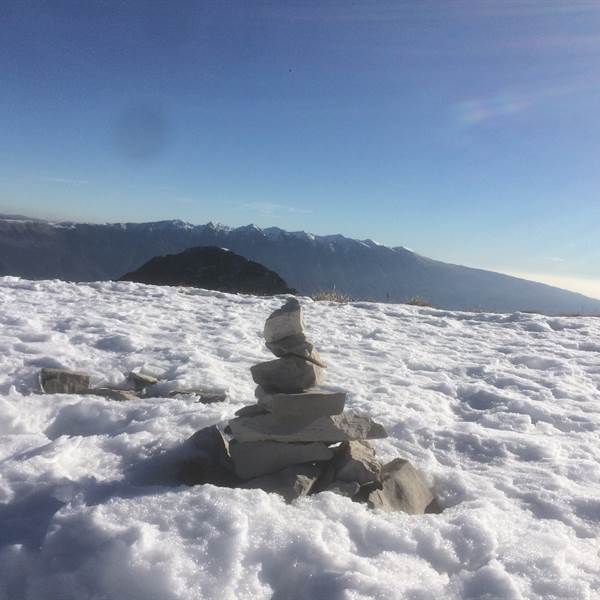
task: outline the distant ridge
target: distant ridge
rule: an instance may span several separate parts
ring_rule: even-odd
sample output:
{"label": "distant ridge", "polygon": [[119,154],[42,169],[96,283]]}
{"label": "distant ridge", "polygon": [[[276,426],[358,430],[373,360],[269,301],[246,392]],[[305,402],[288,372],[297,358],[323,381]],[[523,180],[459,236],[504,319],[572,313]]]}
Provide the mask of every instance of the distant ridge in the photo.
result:
{"label": "distant ridge", "polygon": [[28,221],[41,223],[49,221],[43,219],[28,217],[23,215],[17,214],[10,214],[0,213],[0,220],[17,221]]}
{"label": "distant ridge", "polygon": [[402,302],[419,295],[436,307],[459,310],[480,310],[500,312],[531,311],[549,314],[600,314],[600,301],[554,287],[488,271],[450,264],[424,257],[400,246],[391,248],[370,240],[357,240],[338,235],[319,236],[301,231],[289,232],[276,227],[262,229],[254,225],[234,228],[218,224],[193,225],[179,220],[138,223],[89,224],[68,222],[56,223],[23,218],[11,219],[0,219],[0,275],[15,275],[33,279],[57,278],[78,281],[116,279],[140,266],[154,256],[176,253],[195,246],[215,246],[229,249],[276,272],[292,287],[305,294],[334,289],[355,298],[394,302]]}

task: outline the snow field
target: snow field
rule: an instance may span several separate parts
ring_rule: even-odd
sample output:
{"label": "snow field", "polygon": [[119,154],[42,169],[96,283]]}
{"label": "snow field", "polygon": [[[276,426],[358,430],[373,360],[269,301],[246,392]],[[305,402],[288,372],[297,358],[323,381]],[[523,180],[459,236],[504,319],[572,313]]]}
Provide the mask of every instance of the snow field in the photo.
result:
{"label": "snow field", "polygon": [[[180,486],[174,479],[175,466],[192,451],[183,442],[197,429],[230,418],[235,410],[254,401],[250,365],[271,358],[260,337],[265,318],[282,299],[232,295],[185,288],[161,288],[129,283],[72,284],[56,281],[36,282],[0,277],[0,599],[245,599],[256,598],[336,600],[462,598],[483,599],[600,598],[600,319],[464,313],[376,303],[331,304],[302,299],[308,332],[329,367],[326,385],[350,391],[347,407],[366,411],[389,430],[389,438],[374,443],[382,460],[405,456],[423,471],[447,509],[440,515],[415,516],[379,513],[327,492],[289,504],[262,491]],[[229,392],[226,403],[201,405],[193,397],[151,398],[123,404],[93,396],[38,394],[36,377],[41,367],[71,368],[91,372],[95,384],[118,384],[132,368],[163,376],[162,393],[179,387],[221,389]]]}

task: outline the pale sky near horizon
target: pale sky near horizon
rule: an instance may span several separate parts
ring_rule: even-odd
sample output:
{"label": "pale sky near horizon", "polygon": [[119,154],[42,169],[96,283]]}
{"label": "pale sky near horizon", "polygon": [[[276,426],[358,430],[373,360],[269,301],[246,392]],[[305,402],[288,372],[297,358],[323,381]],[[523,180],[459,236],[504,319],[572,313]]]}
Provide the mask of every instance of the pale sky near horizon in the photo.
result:
{"label": "pale sky near horizon", "polygon": [[524,276],[600,297],[600,2],[588,0],[489,0],[381,1],[228,2],[112,0],[76,1],[6,0],[0,10],[0,212],[89,221],[142,221],[178,218],[195,223],[214,221],[234,226],[249,224],[373,239],[391,246],[403,245],[432,258]]}

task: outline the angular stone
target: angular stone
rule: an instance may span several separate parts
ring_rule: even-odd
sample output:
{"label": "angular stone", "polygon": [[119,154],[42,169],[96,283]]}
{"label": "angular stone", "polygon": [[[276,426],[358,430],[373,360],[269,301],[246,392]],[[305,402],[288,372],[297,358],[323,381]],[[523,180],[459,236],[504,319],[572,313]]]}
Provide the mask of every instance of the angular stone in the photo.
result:
{"label": "angular stone", "polygon": [[130,372],[128,376],[128,380],[132,383],[136,391],[141,391],[150,386],[154,385],[158,383],[158,379],[154,377],[140,373],[134,372]]}
{"label": "angular stone", "polygon": [[221,465],[232,470],[232,466],[229,449],[229,443],[220,430],[215,424],[197,431],[186,441],[187,445],[193,447],[194,451],[199,453],[210,462]]}
{"label": "angular stone", "polygon": [[343,442],[337,452],[333,462],[336,472],[336,479],[348,482],[357,482],[360,486],[371,481],[378,481],[380,472],[382,468],[382,463],[375,458],[375,451],[370,444],[364,441],[351,441],[347,442]]}
{"label": "angular stone", "polygon": [[292,356],[297,356],[314,363],[324,368],[327,367],[314,347],[312,343],[309,342],[304,334],[293,335],[279,340],[271,342],[267,342],[266,345],[277,357]]}
{"label": "angular stone", "polygon": [[85,373],[53,368],[42,368],[39,375],[40,386],[43,392],[51,394],[56,393],[76,394],[86,392],[90,386],[90,376]]}
{"label": "angular stone", "polygon": [[367,502],[371,508],[377,508],[387,512],[396,511],[401,511],[411,514],[423,514],[429,505],[434,501],[434,497],[421,475],[406,459],[395,459],[383,467],[380,474],[381,489],[375,489],[368,494]]}
{"label": "angular stone", "polygon": [[266,492],[275,493],[280,494],[288,503],[299,497],[307,495],[311,493],[313,485],[320,475],[321,467],[314,465],[296,465],[282,470],[278,472],[253,479],[243,483],[240,487],[250,489],[261,489]]}
{"label": "angular stone", "polygon": [[358,493],[360,489],[360,485],[356,482],[338,481],[334,481],[327,487],[323,491],[328,491],[347,497],[352,498]]}
{"label": "angular stone", "polygon": [[259,442],[238,442],[234,440],[230,444],[229,448],[236,475],[242,479],[249,479],[276,472],[295,464],[329,460],[333,457],[333,453],[324,443],[284,443],[267,441]]}
{"label": "angular stone", "polygon": [[270,342],[266,342],[267,347],[275,356],[280,357],[291,354],[302,357],[310,357],[311,353],[314,349],[313,344],[309,342],[304,334],[295,334]]}
{"label": "angular stone", "polygon": [[324,378],[323,369],[314,363],[295,356],[289,356],[251,366],[252,379],[266,391],[273,392],[293,393],[303,391],[320,384]]}
{"label": "angular stone", "polygon": [[302,417],[315,419],[322,416],[335,415],[343,412],[347,394],[343,392],[332,392],[316,388],[311,388],[303,392],[286,394],[267,392],[259,385],[254,392],[259,404],[278,418],[291,418]]}
{"label": "angular stone", "polygon": [[118,401],[127,401],[138,400],[139,398],[136,394],[131,391],[127,390],[108,388],[93,388],[85,391],[85,393],[93,395],[100,396],[113,400]]}
{"label": "angular stone", "polygon": [[229,453],[229,444],[219,429],[215,425],[201,429],[194,434],[183,444],[186,450],[187,458],[179,463],[178,479],[187,485],[204,484],[208,483],[228,487],[237,485],[240,481],[233,472],[233,466]]}
{"label": "angular stone", "polygon": [[251,405],[247,405],[237,410],[234,414],[240,417],[249,417],[261,415],[268,414],[268,410],[264,407],[259,404],[255,404]]}
{"label": "angular stone", "polygon": [[275,311],[267,318],[264,328],[264,337],[266,342],[271,342],[294,335],[303,334],[303,329],[302,310],[300,304],[297,299],[293,298],[286,302],[281,308]]}
{"label": "angular stone", "polygon": [[267,440],[285,442],[308,442],[321,441],[329,443],[351,440],[363,439],[386,438],[387,434],[382,426],[370,419],[368,415],[357,413],[347,412],[340,415],[321,417],[314,420],[294,419],[278,420],[271,414],[252,417],[240,417],[230,420],[229,425],[234,437],[240,442],[260,441]]}

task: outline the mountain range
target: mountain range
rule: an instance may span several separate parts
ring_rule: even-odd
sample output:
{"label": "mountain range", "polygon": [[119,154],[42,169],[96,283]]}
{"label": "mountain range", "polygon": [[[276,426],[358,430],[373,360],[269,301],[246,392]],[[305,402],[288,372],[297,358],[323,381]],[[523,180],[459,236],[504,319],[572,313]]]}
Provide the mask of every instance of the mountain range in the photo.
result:
{"label": "mountain range", "polygon": [[235,228],[215,224],[195,225],[176,220],[142,223],[97,224],[43,221],[15,215],[0,215],[0,275],[13,275],[31,279],[58,279],[81,281],[116,279],[136,269],[153,257],[179,252],[196,246],[215,246],[229,249],[276,272],[303,295],[332,290],[360,299],[395,302],[403,302],[416,297],[424,298],[435,307],[458,310],[480,310],[502,312],[533,311],[549,314],[600,314],[600,301],[554,287],[494,272],[446,263],[421,256],[403,247],[388,247],[369,240],[357,240],[338,235],[319,236],[304,232],[290,232],[274,227],[262,229],[252,225]]}

